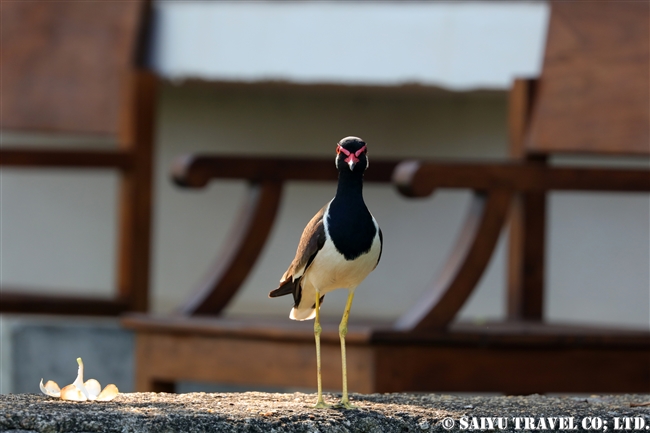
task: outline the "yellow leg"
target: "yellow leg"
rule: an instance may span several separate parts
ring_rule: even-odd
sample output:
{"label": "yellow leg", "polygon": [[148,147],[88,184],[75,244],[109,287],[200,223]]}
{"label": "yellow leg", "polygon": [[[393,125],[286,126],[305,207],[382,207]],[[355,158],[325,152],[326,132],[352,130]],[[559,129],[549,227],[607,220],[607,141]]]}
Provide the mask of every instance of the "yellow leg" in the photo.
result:
{"label": "yellow leg", "polygon": [[316,293],[315,310],[315,314],[314,330],[316,346],[317,366],[317,376],[318,398],[315,408],[328,408],[331,406],[324,402],[322,394],[321,364],[320,341],[320,337],[322,330],[320,323],[320,310],[319,312],[320,295],[318,291]]}
{"label": "yellow leg", "polygon": [[347,327],[349,316],[349,314],[354,296],[354,291],[350,290],[342,320],[339,326],[339,333],[341,345],[342,367],[342,376],[343,380],[342,387],[342,398],[338,405],[348,409],[355,408],[349,401],[347,386],[347,378],[346,355],[345,338],[348,331]]}

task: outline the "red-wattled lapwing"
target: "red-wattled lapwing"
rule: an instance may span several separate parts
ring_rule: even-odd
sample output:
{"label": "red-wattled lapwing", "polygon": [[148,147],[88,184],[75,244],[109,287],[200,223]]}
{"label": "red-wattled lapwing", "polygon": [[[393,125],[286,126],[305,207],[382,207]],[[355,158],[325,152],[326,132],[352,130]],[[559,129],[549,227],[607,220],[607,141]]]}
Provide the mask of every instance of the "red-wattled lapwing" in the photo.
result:
{"label": "red-wattled lapwing", "polygon": [[338,185],[335,197],[314,216],[304,229],[293,261],[281,279],[279,288],[270,292],[269,297],[275,297],[292,294],[294,299],[294,306],[290,314],[290,319],[303,321],[315,318],[314,330],[316,343],[317,361],[318,408],[328,407],[322,396],[320,348],[321,327],[319,317],[319,310],[325,294],[337,289],[348,289],[349,293],[339,331],[341,346],[343,385],[340,406],[350,409],[347,386],[345,339],[349,314],[356,288],[378,264],[382,250],[382,233],[376,221],[367,208],[362,196],[363,176],[369,165],[366,142],[356,137],[346,137],[337,144],[335,164],[339,172]]}

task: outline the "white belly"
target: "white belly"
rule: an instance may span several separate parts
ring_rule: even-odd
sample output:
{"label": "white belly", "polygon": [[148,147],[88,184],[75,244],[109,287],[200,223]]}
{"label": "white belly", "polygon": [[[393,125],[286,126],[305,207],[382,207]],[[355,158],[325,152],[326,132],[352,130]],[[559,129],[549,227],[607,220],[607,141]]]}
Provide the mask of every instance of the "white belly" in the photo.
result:
{"label": "white belly", "polygon": [[336,249],[334,245],[330,240],[326,241],[323,247],[319,252],[310,267],[304,275],[305,282],[311,285],[323,295],[334,290],[343,288],[353,290],[361,283],[376,266],[380,251],[380,243],[378,234],[377,233],[369,252],[351,261],[345,259]]}

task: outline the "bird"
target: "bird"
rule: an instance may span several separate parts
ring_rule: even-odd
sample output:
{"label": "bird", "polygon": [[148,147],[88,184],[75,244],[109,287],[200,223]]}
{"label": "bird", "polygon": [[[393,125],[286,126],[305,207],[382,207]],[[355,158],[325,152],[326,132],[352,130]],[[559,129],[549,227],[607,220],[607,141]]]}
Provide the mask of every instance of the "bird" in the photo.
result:
{"label": "bird", "polygon": [[349,315],[356,287],[379,265],[383,247],[383,234],[376,220],[367,208],[362,195],[364,173],[369,165],[367,144],[359,137],[349,136],[340,140],[336,146],[335,166],[338,171],[338,183],[335,197],[315,214],[304,229],[297,248],[295,257],[281,279],[279,287],[268,294],[272,298],[293,294],[294,305],[290,313],[290,319],[301,321],[314,319],[314,330],[316,347],[318,399],[315,408],[332,407],[323,401],[321,374],[320,343],[321,328],[320,321],[320,310],[325,294],[338,289],[348,289],[348,296],[343,316],[339,326],[342,364],[342,397],[337,406],[348,409],[354,408],[348,397],[345,340]]}

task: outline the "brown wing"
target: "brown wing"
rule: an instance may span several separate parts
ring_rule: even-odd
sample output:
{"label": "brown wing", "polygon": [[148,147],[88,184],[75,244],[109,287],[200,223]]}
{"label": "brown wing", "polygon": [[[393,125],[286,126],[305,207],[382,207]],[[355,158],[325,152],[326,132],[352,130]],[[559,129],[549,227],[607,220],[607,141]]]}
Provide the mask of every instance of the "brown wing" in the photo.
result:
{"label": "brown wing", "polygon": [[323,246],[325,242],[325,231],[323,223],[323,216],[328,205],[326,205],[309,221],[302,234],[296,253],[295,257],[288,269],[281,278],[279,287],[269,293],[269,297],[276,297],[286,295],[293,293],[295,298],[300,295],[296,293],[299,289],[299,280],[312,262],[318,252]]}

